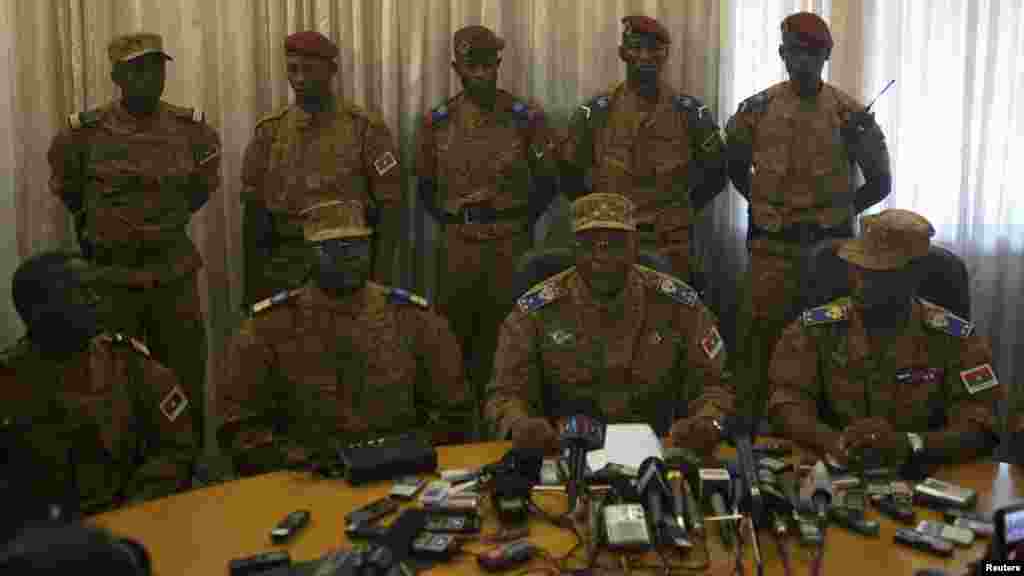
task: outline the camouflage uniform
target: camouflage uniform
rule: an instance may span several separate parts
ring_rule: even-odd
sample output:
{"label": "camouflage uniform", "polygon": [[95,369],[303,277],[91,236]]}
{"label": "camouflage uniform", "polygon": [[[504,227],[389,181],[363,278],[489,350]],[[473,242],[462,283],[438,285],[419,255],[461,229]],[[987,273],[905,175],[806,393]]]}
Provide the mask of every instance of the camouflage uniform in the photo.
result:
{"label": "camouflage uniform", "polygon": [[[397,152],[389,128],[378,114],[367,112],[353,104],[332,98],[328,109],[311,115],[294,103],[259,121],[254,135],[245,152],[242,170],[242,200],[246,207],[246,303],[251,304],[285,289],[296,288],[305,280],[308,266],[298,211],[310,205],[310,198],[353,199],[374,206],[381,220],[376,224],[374,281],[392,284],[401,209],[401,171]],[[317,50],[336,58],[337,48],[318,34],[306,32],[290,36],[285,47],[291,53],[321,55]],[[273,239],[268,252],[262,252],[252,234],[258,226],[248,218],[257,209],[269,211]],[[320,38],[307,41],[311,33]]]}
{"label": "camouflage uniform", "polygon": [[[532,246],[530,223],[548,199],[531,198],[531,189],[536,190],[538,177],[554,178],[555,168],[551,152],[556,145],[540,107],[499,90],[493,112],[485,112],[461,93],[427,114],[418,135],[416,172],[426,209],[432,213],[442,227],[436,274],[438,309],[448,318],[465,354],[466,371],[479,406],[486,380],[490,375],[498,327],[517,295],[511,292],[512,275],[520,257]],[[460,59],[477,50],[500,50],[505,42],[483,27],[468,27],[456,33],[454,43]]]}
{"label": "camouflage uniform", "polygon": [[[207,351],[205,327],[198,288],[198,271],[203,261],[186,231],[191,215],[188,196],[203,188],[210,194],[220,186],[220,136],[206,123],[202,111],[161,103],[151,118],[136,118],[119,102],[111,102],[97,109],[70,115],[67,127],[55,137],[47,154],[51,169],[50,190],[60,198],[80,197],[82,209],[74,214],[84,254],[97,266],[107,267],[104,301],[117,304],[104,315],[110,320],[108,328],[145,339],[156,358],[173,370],[187,389],[196,437],[203,438],[204,390]],[[113,62],[131,60],[142,50],[160,51],[160,36],[144,34],[118,38],[111,43],[109,51]]]}
{"label": "camouflage uniform", "polygon": [[6,426],[29,425],[29,442],[50,472],[38,482],[76,486],[84,514],[93,514],[128,503],[161,497],[190,487],[191,469],[198,452],[188,407],[190,400],[173,373],[155,360],[140,341],[106,333],[90,340],[87,350],[58,365],[45,358],[26,340],[5,353],[2,370],[4,381],[0,418]]}
{"label": "camouflage uniform", "polygon": [[[730,171],[751,169],[740,178],[749,178],[749,191],[736,184],[749,203],[748,245],[750,261],[739,308],[737,331],[737,357],[749,363],[749,374],[741,379],[750,387],[747,395],[754,418],[760,415],[768,396],[766,379],[772,348],[795,307],[803,282],[803,264],[807,248],[827,238],[853,236],[852,216],[865,208],[857,194],[852,152],[844,134],[852,115],[865,109],[860,102],[833,86],[821,82],[819,94],[813,99],[801,100],[790,80],[777,84],[743,101],[725,128],[729,148],[748,147],[752,156],[745,162],[730,161]],[[810,22],[807,34],[797,31],[806,42],[831,49],[831,37],[823,22],[811,14],[806,18],[789,18],[782,24],[785,33],[790,22]],[[882,155],[888,158],[880,128],[876,132]]]}
{"label": "camouflage uniform", "polygon": [[[472,422],[463,376],[460,349],[445,320],[431,311],[424,298],[403,290],[370,283],[344,300],[332,298],[312,283],[253,305],[253,316],[244,321],[235,339],[235,371],[232,383],[224,389],[218,405],[226,424],[221,437],[222,447],[234,454],[241,473],[267,471],[289,464],[290,454],[300,453],[299,460],[329,447],[330,442],[353,440],[421,428],[430,431],[437,443],[460,440]],[[342,218],[358,222],[358,226],[348,226],[348,236],[369,235],[358,202],[343,202],[341,207],[357,206],[336,219],[332,213],[324,220],[338,238]],[[324,236],[319,233],[306,226],[306,238]]]}
{"label": "camouflage uniform", "polygon": [[[533,416],[558,417],[557,410],[580,401],[596,403],[611,422],[642,421],[651,423],[659,434],[666,434],[675,419],[698,414],[719,418],[732,410],[733,398],[720,379],[726,353],[712,313],[701,303],[694,290],[679,279],[636,264],[631,269],[623,294],[609,307],[593,295],[574,266],[530,288],[503,323],[495,360],[495,371],[486,406],[486,416],[502,439],[507,436],[517,421]],[[574,231],[584,226],[618,227],[631,216],[622,197],[594,194],[574,202]],[[619,199],[600,206],[608,198]]]}
{"label": "camouflage uniform", "polygon": [[[563,180],[563,192],[572,200],[591,192],[620,194],[629,198],[638,206],[638,230],[642,249],[659,251],[668,258],[673,273],[692,280],[703,268],[696,262],[691,262],[691,226],[698,210],[725,187],[724,142],[710,110],[697,98],[677,92],[668,85],[660,84],[657,103],[648,111],[640,96],[623,83],[593,97],[575,111],[571,120],[568,139],[562,145],[563,172],[590,176],[591,186],[584,190],[580,178]],[[707,185],[711,187],[695,207],[691,192]],[[656,34],[661,42],[668,44],[670,38],[658,23]],[[632,25],[632,31],[640,31],[637,25]]]}
{"label": "camouflage uniform", "polygon": [[[812,433],[813,417],[837,432],[859,419],[880,418],[887,420],[896,432],[927,432],[925,445],[939,445],[941,433],[977,430],[998,434],[994,405],[1002,393],[992,366],[991,348],[986,338],[976,333],[974,325],[939,306],[917,298],[911,302],[907,324],[897,336],[872,340],[865,328],[862,309],[849,298],[842,298],[805,312],[784,331],[773,356],[770,372],[772,391],[767,413],[776,418],[783,432],[806,445],[829,449],[825,440]],[[907,211],[891,210],[863,218],[863,237],[844,243],[838,255],[866,269],[897,269],[928,252],[928,238],[925,234],[896,232],[902,214],[911,214],[928,224],[921,217]]]}

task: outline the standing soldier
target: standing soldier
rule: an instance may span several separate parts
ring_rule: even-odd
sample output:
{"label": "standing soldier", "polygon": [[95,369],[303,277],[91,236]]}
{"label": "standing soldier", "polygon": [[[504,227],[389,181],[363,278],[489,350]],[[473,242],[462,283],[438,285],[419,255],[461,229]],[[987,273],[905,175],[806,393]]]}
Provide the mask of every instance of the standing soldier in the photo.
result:
{"label": "standing soldier", "polygon": [[[837,88],[821,81],[820,76],[833,44],[827,24],[815,14],[804,12],[788,16],[782,23],[782,44],[778,50],[791,78],[743,101],[726,126],[730,177],[740,194],[749,201],[748,243],[750,263],[737,332],[737,357],[750,364],[740,381],[751,389],[741,396],[750,400],[749,415],[759,417],[767,395],[766,373],[772,349],[797,298],[802,283],[801,262],[808,248],[827,238],[852,236],[852,218],[889,195],[891,184],[888,153],[882,131],[860,103]],[[852,163],[858,164],[867,182],[856,188]]]}
{"label": "standing soldier", "polygon": [[418,429],[428,431],[437,444],[464,440],[472,420],[458,345],[445,320],[433,312],[422,297],[369,281],[372,231],[367,224],[364,205],[355,200],[330,200],[314,204],[302,213],[307,249],[316,263],[312,281],[298,289],[287,291],[253,306],[253,316],[243,323],[235,342],[237,349],[235,379],[223,390],[225,425],[220,435],[223,447],[234,456],[240,473],[249,474],[301,463],[325,464],[319,459],[334,442]]}
{"label": "standing soldier", "polygon": [[35,256],[20,265],[11,282],[14,305],[27,327],[26,337],[4,354],[2,370],[5,383],[0,401],[0,422],[5,431],[21,431],[21,441],[36,457],[38,468],[21,471],[39,494],[61,494],[66,486],[77,499],[78,509],[89,516],[128,503],[165,496],[189,487],[198,452],[188,408],[191,399],[170,370],[154,360],[142,342],[115,332],[105,332],[102,301],[93,287],[99,270],[74,257],[54,252]]}
{"label": "standing soldier", "polygon": [[593,192],[622,194],[637,204],[637,229],[642,249],[658,250],[669,259],[673,273],[703,289],[700,267],[691,261],[691,224],[696,214],[724,189],[726,178],[726,168],[722,138],[710,110],[697,98],[677,93],[660,79],[668,57],[670,38],[666,29],[655,20],[644,16],[630,16],[623,19],[624,29],[619,54],[627,66],[627,81],[594,97],[576,111],[571,122],[569,137],[562,152],[562,189],[571,200],[585,194],[584,179],[589,170]]}
{"label": "standing soldier", "polygon": [[113,81],[122,89],[122,98],[90,111],[70,115],[67,127],[54,138],[48,156],[52,174],[49,186],[74,216],[82,253],[96,264],[110,269],[101,288],[106,303],[117,304],[106,313],[112,330],[145,339],[155,357],[174,371],[187,390],[196,438],[202,440],[205,403],[206,334],[198,288],[198,270],[203,262],[186,229],[192,214],[202,207],[220,184],[220,136],[206,124],[201,111],[173,106],[160,100],[164,90],[166,61],[172,59],[162,50],[162,38],[154,34],[135,34],[117,38],[108,45]]}
{"label": "standing soldier", "polygon": [[443,228],[436,278],[439,308],[449,319],[464,351],[467,371],[479,407],[490,372],[499,325],[516,297],[511,291],[513,272],[522,254],[531,247],[531,224],[542,214],[556,192],[556,169],[551,153],[555,144],[540,108],[497,89],[497,76],[505,41],[483,26],[470,26],[457,31],[453,40],[456,57],[452,65],[465,90],[427,114],[418,137],[416,170],[421,201]]}
{"label": "standing soldier", "polygon": [[373,278],[381,283],[392,284],[395,246],[399,235],[401,180],[398,156],[389,129],[382,119],[336,97],[331,85],[337,70],[338,47],[319,32],[306,31],[291,35],[285,40],[288,80],[295,93],[295,103],[260,121],[244,155],[241,198],[244,204],[245,301],[247,306],[285,289],[294,288],[304,281],[310,265],[297,212],[309,205],[309,198],[353,199],[368,205],[375,229]]}

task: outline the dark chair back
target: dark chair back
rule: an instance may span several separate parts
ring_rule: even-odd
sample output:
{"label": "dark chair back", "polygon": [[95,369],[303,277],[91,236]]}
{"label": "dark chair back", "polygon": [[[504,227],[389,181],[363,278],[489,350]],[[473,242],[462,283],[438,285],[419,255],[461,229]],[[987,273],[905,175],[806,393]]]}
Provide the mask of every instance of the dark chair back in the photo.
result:
{"label": "dark chair back", "polygon": [[[970,319],[970,295],[967,268],[961,258],[944,247],[932,245],[928,255],[914,265],[923,267],[918,296],[940,306],[965,319]],[[836,255],[840,240],[827,240],[815,246],[810,252],[806,266],[802,295],[795,309],[789,311],[791,319],[802,311],[850,294],[848,279],[848,263]]]}
{"label": "dark chair back", "polygon": [[[514,292],[516,300],[535,285],[576,264],[571,248],[551,248],[540,250],[533,250],[526,253],[520,258],[514,277]],[[668,260],[658,253],[640,249],[636,263],[661,272],[671,274],[670,266]]]}

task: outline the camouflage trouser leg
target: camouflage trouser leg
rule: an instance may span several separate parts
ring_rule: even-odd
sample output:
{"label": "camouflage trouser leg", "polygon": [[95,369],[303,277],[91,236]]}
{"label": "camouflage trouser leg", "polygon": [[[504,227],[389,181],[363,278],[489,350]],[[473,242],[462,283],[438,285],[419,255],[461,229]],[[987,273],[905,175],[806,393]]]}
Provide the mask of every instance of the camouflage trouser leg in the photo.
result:
{"label": "camouflage trouser leg", "polygon": [[259,301],[270,297],[282,291],[295,288],[303,284],[309,275],[311,260],[311,251],[301,239],[280,242],[266,257],[262,257],[257,250],[253,249],[246,254],[246,268],[245,305],[250,306]]}
{"label": "camouflage trouser leg", "polygon": [[797,247],[765,239],[755,239],[750,242],[750,267],[746,276],[742,293],[740,311],[737,317],[737,344],[736,363],[733,368],[735,374],[738,396],[738,408],[746,415],[754,417],[757,422],[764,414],[764,409],[771,391],[768,379],[768,372],[774,347],[788,320],[786,315],[799,295],[801,280],[800,251]]}
{"label": "camouflage trouser leg", "polygon": [[206,374],[207,338],[198,289],[198,272],[192,273],[150,289],[121,286],[108,287],[113,305],[111,329],[141,338],[149,348],[153,357],[175,373],[188,396],[197,445],[203,446],[206,403],[205,378]]}
{"label": "camouflage trouser leg", "polygon": [[482,409],[487,383],[491,376],[500,325],[511,309],[516,295],[512,293],[513,277],[519,259],[532,243],[527,230],[510,236],[489,240],[468,239],[459,232],[460,225],[448,225],[444,233],[446,245],[438,257],[438,310],[445,315],[461,346],[467,380],[474,395],[477,436],[481,436]]}

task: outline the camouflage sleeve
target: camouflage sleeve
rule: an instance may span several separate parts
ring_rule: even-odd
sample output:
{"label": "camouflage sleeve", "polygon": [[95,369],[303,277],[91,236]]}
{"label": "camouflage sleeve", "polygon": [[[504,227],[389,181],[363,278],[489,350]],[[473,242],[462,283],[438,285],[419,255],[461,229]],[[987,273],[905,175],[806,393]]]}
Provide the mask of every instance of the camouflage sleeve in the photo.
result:
{"label": "camouflage sleeve", "polygon": [[414,170],[418,179],[435,179],[436,175],[436,153],[434,145],[433,132],[431,117],[431,112],[427,111],[417,128],[415,139],[415,150],[416,156]]}
{"label": "camouflage sleeve", "polygon": [[485,402],[485,417],[491,430],[495,433],[497,439],[507,439],[514,423],[521,419],[542,414],[541,397],[541,367],[534,351],[535,328],[532,319],[525,313],[515,308],[506,318],[501,327],[494,362],[494,373],[488,385],[487,398]]}
{"label": "camouflage sleeve", "polygon": [[244,153],[241,172],[242,189],[240,195],[242,203],[259,200],[262,204],[264,196],[264,181],[268,168],[272,134],[269,126],[272,122],[266,122],[257,126],[253,137],[247,145]]}
{"label": "camouflage sleeve", "polygon": [[687,115],[687,128],[693,152],[693,161],[688,183],[691,189],[691,205],[695,212],[699,212],[713,200],[726,187],[727,175],[726,150],[722,134],[709,108],[694,99],[698,108]]}
{"label": "camouflage sleeve", "polygon": [[727,160],[727,171],[730,180],[743,197],[749,199],[750,193],[750,171],[753,161],[753,154],[752,150],[756,120],[756,112],[747,108],[744,103],[740,107],[736,114],[732,116],[726,124],[725,133],[725,153]]}
{"label": "camouflage sleeve", "polygon": [[585,177],[593,162],[592,135],[588,120],[588,113],[583,107],[577,107],[570,119],[569,125],[560,138],[558,149],[558,161],[560,176],[560,190],[570,202],[585,194]]}
{"label": "camouflage sleeve", "polygon": [[221,155],[222,147],[219,133],[206,123],[198,124],[198,134],[192,143],[194,155],[196,162],[196,174],[200,181],[200,185],[206,192],[207,197],[221,187]]}
{"label": "camouflage sleeve", "polygon": [[530,118],[527,137],[528,147],[527,153],[534,185],[533,196],[529,199],[530,209],[530,222],[535,222],[548,208],[557,195],[558,189],[557,185],[558,169],[556,154],[557,136],[549,125],[543,109],[537,104],[531,104],[529,108]]}
{"label": "camouflage sleeve", "polygon": [[400,226],[402,210],[402,170],[399,164],[399,155],[394,143],[389,129],[382,119],[373,116],[369,118],[364,132],[363,149],[363,167],[369,183],[368,192],[376,205],[379,220],[376,225],[375,243],[374,278],[377,282],[390,285],[394,284],[395,252],[400,243],[399,238],[401,231]]}
{"label": "camouflage sleeve", "polygon": [[817,346],[800,321],[795,321],[786,328],[776,345],[770,364],[769,375],[769,398],[765,413],[783,435],[810,448],[823,452],[831,446],[836,434],[818,420],[817,403],[819,399]]}
{"label": "camouflage sleeve", "polygon": [[82,209],[83,183],[81,177],[83,169],[81,149],[69,129],[63,128],[53,139],[48,150],[47,157],[51,173],[49,184],[50,191],[62,201],[69,210],[74,213]]}
{"label": "camouflage sleeve", "polygon": [[687,344],[686,356],[689,360],[686,378],[691,381],[687,383],[686,390],[693,390],[702,385],[702,391],[697,398],[686,398],[689,402],[688,416],[704,416],[721,420],[734,411],[735,395],[722,379],[722,373],[726,360],[726,348],[720,334],[715,316],[705,305],[700,302],[689,320],[689,336]]}
{"label": "camouflage sleeve", "polygon": [[410,321],[415,327],[418,360],[425,369],[416,384],[417,407],[420,411],[419,418],[431,432],[436,444],[460,443],[469,440],[468,432],[472,429],[474,412],[473,399],[463,372],[462,355],[459,343],[445,318],[433,311],[410,307],[406,307],[411,316]]}
{"label": "camouflage sleeve", "polygon": [[169,495],[188,488],[190,484],[192,467],[200,451],[194,437],[189,405],[194,400],[188,397],[173,372],[154,360],[146,358],[143,369],[143,378],[147,387],[143,395],[144,402],[147,412],[143,420],[151,423],[150,432],[153,437],[144,443],[149,450],[142,465],[133,474],[130,501],[143,501]]}

